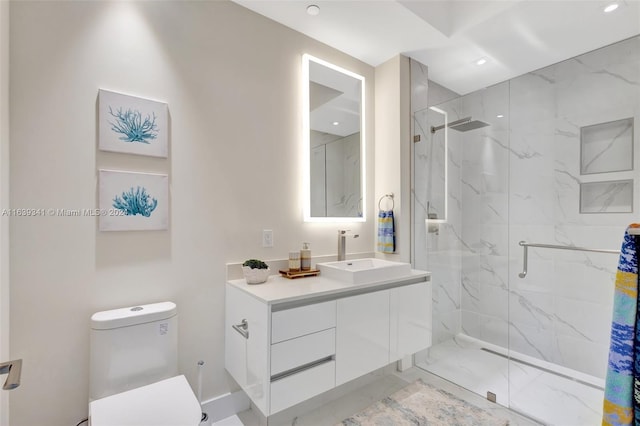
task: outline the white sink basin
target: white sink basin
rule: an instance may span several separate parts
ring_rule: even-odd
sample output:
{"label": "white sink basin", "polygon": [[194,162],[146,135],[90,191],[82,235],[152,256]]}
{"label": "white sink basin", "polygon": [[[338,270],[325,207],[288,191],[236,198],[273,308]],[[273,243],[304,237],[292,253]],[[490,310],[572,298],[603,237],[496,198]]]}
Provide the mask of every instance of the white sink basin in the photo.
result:
{"label": "white sink basin", "polygon": [[318,263],[316,266],[321,272],[322,276],[351,284],[359,284],[384,281],[408,276],[411,272],[411,265],[408,263],[390,261],[372,258],[359,259],[331,262]]}

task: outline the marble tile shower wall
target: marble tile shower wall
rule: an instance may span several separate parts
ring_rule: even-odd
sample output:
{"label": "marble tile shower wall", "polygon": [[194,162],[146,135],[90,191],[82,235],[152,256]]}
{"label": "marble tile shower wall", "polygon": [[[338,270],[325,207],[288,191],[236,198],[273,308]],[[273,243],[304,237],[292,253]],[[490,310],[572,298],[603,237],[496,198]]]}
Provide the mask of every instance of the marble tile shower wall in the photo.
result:
{"label": "marble tile shower wall", "polygon": [[[487,122],[490,126],[466,132],[449,130],[448,170],[448,215],[446,224],[440,224],[438,233],[429,233],[425,224],[427,202],[445,187],[431,185],[438,180],[430,175],[430,162],[428,144],[415,144],[415,266],[433,271],[434,295],[434,343],[445,341],[460,332],[482,340],[598,377],[604,377],[608,347],[612,297],[617,255],[544,249],[529,249],[529,274],[523,280],[517,276],[522,269],[522,250],[519,241],[613,249],[618,249],[626,224],[638,221],[639,155],[637,130],[634,137],[634,171],[580,175],[580,127],[631,117],[640,123],[640,37],[636,37],[438,105],[449,114],[449,121],[468,116]],[[580,183],[634,179],[634,213],[580,214]],[[612,198],[603,193],[604,212]]]}
{"label": "marble tile shower wall", "polygon": [[462,277],[461,286],[461,329],[464,334],[504,347],[508,346],[508,325],[509,313],[508,307],[509,219],[509,162],[511,153],[509,145],[509,83],[502,83],[484,90],[478,91],[464,97],[457,108],[456,115],[483,121],[489,126],[459,134],[462,157],[461,177],[462,217],[461,254]]}
{"label": "marble tile shower wall", "polygon": [[[520,240],[553,244],[613,249],[618,249],[627,223],[638,221],[639,203],[636,195],[632,213],[608,213],[580,214],[580,183],[634,179],[634,196],[640,186],[637,130],[634,143],[635,170],[581,175],[580,127],[632,117],[637,125],[640,121],[640,37],[635,37],[511,80],[510,93],[511,156],[509,221],[510,225],[510,344],[512,349],[598,377],[604,377],[608,350],[614,280],[617,263],[617,255],[542,249],[530,250],[529,274],[522,280],[517,275],[522,265]],[[602,212],[615,198],[613,192],[602,195]],[[612,139],[599,155],[604,160],[616,140]]]}

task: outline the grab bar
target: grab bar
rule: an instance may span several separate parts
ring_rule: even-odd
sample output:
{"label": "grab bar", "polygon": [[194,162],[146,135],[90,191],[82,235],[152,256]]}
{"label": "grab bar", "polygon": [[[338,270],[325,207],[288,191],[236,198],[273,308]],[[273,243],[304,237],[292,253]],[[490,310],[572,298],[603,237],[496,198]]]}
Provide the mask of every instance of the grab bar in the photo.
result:
{"label": "grab bar", "polygon": [[621,252],[618,250],[606,249],[595,249],[582,247],[570,246],[556,245],[546,244],[528,243],[525,241],[520,241],[519,245],[523,247],[523,271],[517,275],[521,278],[525,278],[527,274],[528,260],[528,247],[557,249],[578,251],[593,252],[614,254],[618,254]]}

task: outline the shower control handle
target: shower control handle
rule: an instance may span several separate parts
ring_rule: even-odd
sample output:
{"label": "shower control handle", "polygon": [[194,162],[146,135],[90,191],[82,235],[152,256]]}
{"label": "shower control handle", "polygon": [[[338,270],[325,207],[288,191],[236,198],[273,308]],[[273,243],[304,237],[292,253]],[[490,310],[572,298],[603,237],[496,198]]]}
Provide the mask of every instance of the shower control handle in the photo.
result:
{"label": "shower control handle", "polygon": [[236,325],[232,325],[232,328],[242,335],[245,339],[249,339],[248,323],[246,319],[242,319],[241,323]]}

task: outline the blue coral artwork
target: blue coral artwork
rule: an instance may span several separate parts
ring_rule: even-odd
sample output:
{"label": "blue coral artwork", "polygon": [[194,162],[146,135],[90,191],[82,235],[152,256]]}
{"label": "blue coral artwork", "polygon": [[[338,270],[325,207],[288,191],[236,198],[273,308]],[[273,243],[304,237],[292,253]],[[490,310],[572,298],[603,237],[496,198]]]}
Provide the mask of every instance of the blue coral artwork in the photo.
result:
{"label": "blue coral artwork", "polygon": [[98,99],[99,121],[99,140],[98,145],[100,150],[168,158],[168,107],[166,103],[146,99],[100,89]]}
{"label": "blue coral artwork", "polygon": [[99,230],[104,231],[131,231],[164,230],[168,229],[169,215],[168,175],[107,170],[99,170]]}
{"label": "blue coral artwork", "polygon": [[147,188],[138,186],[134,189],[132,186],[128,191],[123,192],[121,196],[116,195],[111,206],[117,209],[125,215],[141,215],[146,217],[150,217],[152,212],[157,208],[157,198],[152,198],[147,192]]}
{"label": "blue coral artwork", "polygon": [[127,109],[126,112],[121,108],[114,112],[113,108],[109,105],[109,113],[114,119],[108,121],[112,131],[121,135],[119,139],[126,142],[137,142],[146,144],[150,144],[158,135],[158,127],[156,123],[156,116],[154,112],[152,118],[148,113],[143,120],[142,113],[138,110]]}

